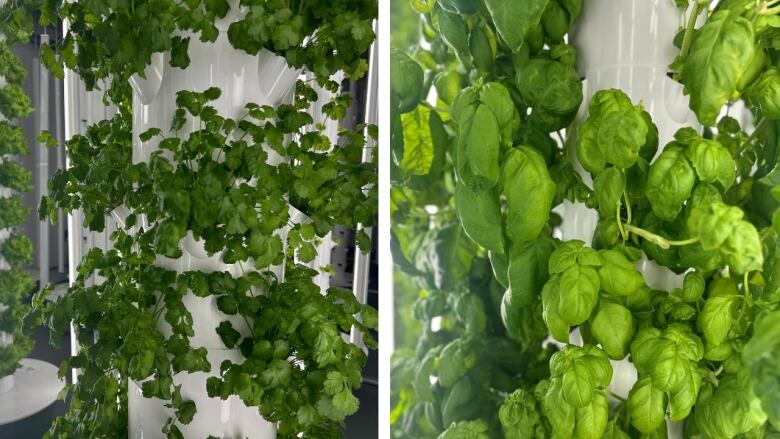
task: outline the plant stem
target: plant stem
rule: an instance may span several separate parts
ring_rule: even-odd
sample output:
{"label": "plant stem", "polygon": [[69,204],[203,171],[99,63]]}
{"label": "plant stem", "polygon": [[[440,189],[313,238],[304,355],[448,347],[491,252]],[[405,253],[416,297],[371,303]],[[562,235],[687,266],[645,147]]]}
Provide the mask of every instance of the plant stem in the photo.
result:
{"label": "plant stem", "polygon": [[685,61],[691,46],[694,32],[695,28],[696,20],[701,11],[702,5],[697,1],[693,4],[693,9],[688,19],[679,57],[681,61]]}
{"label": "plant stem", "polygon": [[606,391],[609,395],[622,402],[627,402],[627,400],[623,397],[609,390],[606,390]]}
{"label": "plant stem", "polygon": [[668,249],[672,246],[682,246],[697,243],[701,238],[697,237],[684,240],[669,240],[661,236],[630,224],[623,224],[623,226],[629,233],[634,233],[651,242],[663,249]]}
{"label": "plant stem", "polygon": [[628,238],[627,234],[624,228],[623,229],[623,224],[620,217],[620,202],[617,203],[616,212],[616,218],[619,232],[623,240],[626,241]]}
{"label": "plant stem", "polygon": [[763,128],[767,121],[767,119],[762,117],[755,126],[754,130],[748,137],[739,147],[738,151],[741,152],[755,139],[759,131]]}

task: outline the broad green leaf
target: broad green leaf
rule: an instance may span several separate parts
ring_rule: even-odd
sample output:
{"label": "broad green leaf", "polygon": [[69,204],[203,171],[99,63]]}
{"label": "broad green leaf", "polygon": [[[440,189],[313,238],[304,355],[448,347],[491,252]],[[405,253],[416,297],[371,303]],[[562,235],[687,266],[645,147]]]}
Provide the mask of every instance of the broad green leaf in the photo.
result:
{"label": "broad green leaf", "polygon": [[568,404],[564,399],[562,393],[562,386],[559,378],[554,378],[550,382],[544,381],[537,386],[537,392],[541,390],[547,390],[542,395],[542,409],[543,413],[552,426],[552,438],[560,439],[572,437],[575,425],[575,409]]}
{"label": "broad green leaf", "polygon": [[694,170],[680,147],[672,146],[665,149],[661,154],[651,165],[648,177],[646,195],[654,214],[659,218],[666,221],[671,221],[676,218],[692,190],[696,179]]}
{"label": "broad green leaf", "polygon": [[617,422],[613,418],[607,425],[603,435],[601,439],[630,439],[629,435],[621,429]]}
{"label": "broad green leaf", "polygon": [[655,431],[664,420],[665,410],[665,396],[663,391],[654,387],[652,380],[649,376],[643,376],[637,381],[629,393],[628,400],[628,408],[631,419],[631,424],[638,430],[643,433],[649,434]]}
{"label": "broad green leaf", "polygon": [[516,84],[521,96],[527,105],[533,107],[535,111],[541,109],[549,113],[560,115],[566,115],[576,111],[580,106],[582,99],[582,85],[578,74],[574,67],[555,61],[543,59],[534,59],[525,66],[517,73]]}
{"label": "broad green leaf", "polygon": [[610,358],[617,360],[625,358],[629,351],[631,342],[635,333],[635,326],[633,317],[630,311],[626,308],[618,304],[604,302],[596,314],[591,324],[591,332],[593,336],[601,345]]}
{"label": "broad green leaf", "polygon": [[732,317],[731,308],[733,304],[733,296],[721,296],[719,297],[712,297],[706,300],[703,308],[697,319],[697,325],[708,344],[715,345],[720,345],[727,337],[732,325]]}
{"label": "broad green leaf", "polygon": [[557,293],[560,295],[558,308],[561,316],[569,325],[577,325],[582,323],[589,318],[597,302],[600,283],[598,274],[594,268],[575,266],[568,269],[561,274]]}
{"label": "broad green leaf", "polygon": [[616,213],[620,207],[621,199],[626,188],[626,177],[619,168],[611,167],[596,175],[593,181],[594,192],[598,201],[600,214],[607,217],[615,217]]}
{"label": "broad green leaf", "polygon": [[780,119],[780,70],[774,66],[763,71],[760,76],[745,92],[744,97],[748,104],[759,111],[762,116],[768,119],[775,120]]}
{"label": "broad green leaf", "polygon": [[548,221],[551,207],[556,191],[556,185],[551,179],[544,160],[539,153],[529,147],[521,146],[512,149],[507,155],[503,167],[503,181],[504,193],[507,199],[506,230],[509,239],[516,242],[532,240],[540,233]]}
{"label": "broad green leaf", "polygon": [[734,375],[726,375],[719,378],[718,386],[709,398],[701,398],[696,405],[694,421],[699,432],[706,437],[731,438],[747,432],[763,424],[766,420],[766,415],[762,409],[760,400],[755,396],[752,387],[752,382],[747,371],[741,371]]}
{"label": "broad green leaf", "polygon": [[569,337],[570,324],[560,316],[559,306],[560,294],[559,288],[561,274],[554,274],[542,289],[543,317],[545,323],[553,337],[557,340],[564,343],[568,343]]}
{"label": "broad green leaf", "polygon": [[590,403],[582,407],[577,408],[575,412],[575,423],[574,438],[581,439],[601,439],[605,431],[608,421],[609,411],[607,398],[603,392],[599,391],[594,394]]}
{"label": "broad green leaf", "polygon": [[594,395],[594,384],[590,372],[584,363],[579,363],[575,362],[569,370],[565,371],[562,377],[563,395],[566,402],[576,408],[585,406],[590,403]]}
{"label": "broad green leaf", "polygon": [[462,421],[454,423],[448,427],[445,431],[440,434],[437,439],[490,439],[489,428],[488,424],[483,420],[473,420],[471,421]]}
{"label": "broad green leaf", "polygon": [[455,53],[461,63],[468,66],[471,65],[468,36],[469,38],[469,27],[463,17],[456,13],[448,12],[442,9],[436,14],[440,34],[444,41]]}
{"label": "broad green leaf", "polygon": [[531,30],[540,24],[541,18],[549,0],[532,0],[528,1],[512,0],[485,0],[485,4],[499,34],[507,44],[511,50],[516,51],[520,48],[523,43],[524,38],[528,35]]}
{"label": "broad green leaf", "polygon": [[549,261],[549,273],[561,273],[573,266],[578,265],[593,267],[598,267],[602,265],[601,257],[597,251],[589,247],[585,247],[585,242],[578,240],[569,240],[562,243],[552,254]]}
{"label": "broad green leaf", "polygon": [[615,250],[600,250],[599,254],[602,260],[602,265],[598,271],[601,282],[601,289],[613,295],[620,296],[628,295],[635,292],[644,285],[644,279],[638,269],[621,253]]}
{"label": "broad green leaf", "polygon": [[639,111],[632,107],[629,111],[622,112],[616,111],[608,114],[601,119],[596,138],[596,142],[603,153],[606,161],[620,168],[629,168],[636,162],[641,148],[645,143],[648,130],[647,124]]}
{"label": "broad green leaf", "polygon": [[693,367],[687,378],[681,386],[670,394],[669,402],[670,418],[673,421],[679,421],[685,419],[689,414],[697,399],[701,385],[702,377],[697,368]]}
{"label": "broad green leaf", "polygon": [[400,113],[405,113],[413,110],[422,99],[424,78],[422,69],[419,64],[402,51],[397,49],[391,50],[390,65],[391,91],[398,101],[398,106]]}
{"label": "broad green leaf", "polygon": [[503,218],[499,202],[499,196],[497,190],[493,189],[479,193],[475,193],[464,184],[459,182],[456,186],[455,197],[455,203],[459,219],[467,235],[478,244],[491,251],[500,253],[504,251],[504,231]]}
{"label": "broad green leaf", "polygon": [[728,150],[716,141],[707,139],[701,139],[692,143],[689,147],[689,157],[699,179],[706,183],[711,183],[718,182],[725,189],[730,188],[736,177],[736,164]]}
{"label": "broad green leaf", "polygon": [[522,389],[519,389],[508,395],[498,411],[498,417],[500,422],[506,439],[516,439],[533,438],[542,421],[534,396],[530,393]]}
{"label": "broad green leaf", "polygon": [[589,119],[580,125],[579,130],[579,135],[577,143],[577,156],[584,169],[593,174],[597,174],[603,170],[606,164],[606,159],[603,153],[599,148],[597,141],[598,131],[598,124],[594,121]]}
{"label": "broad green leaf", "polygon": [[727,10],[721,10],[712,14],[696,35],[682,70],[682,80],[690,96],[690,106],[702,124],[708,126],[714,126],[721,109],[736,94],[738,82],[749,66],[754,54],[754,32],[750,21]]}
{"label": "broad green leaf", "polygon": [[555,248],[553,239],[547,235],[542,235],[531,241],[513,243],[510,248],[508,270],[508,280],[512,306],[526,307],[539,300],[541,290],[549,277],[547,269],[549,258]]}
{"label": "broad green leaf", "polygon": [[705,288],[705,280],[699,272],[695,271],[691,271],[685,275],[682,292],[682,297],[685,302],[697,302],[701,297]]}
{"label": "broad green leaf", "polygon": [[476,353],[472,351],[470,346],[464,339],[457,339],[446,345],[439,356],[439,363],[438,375],[440,384],[445,387],[451,387],[472,368],[477,364],[477,360]]}
{"label": "broad green leaf", "polygon": [[408,174],[413,175],[426,175],[431,170],[431,166],[434,158],[434,146],[431,134],[430,123],[431,112],[430,108],[425,105],[418,105],[415,110],[401,115],[403,130],[404,147],[403,150],[403,158],[400,164],[401,169]]}
{"label": "broad green leaf", "polygon": [[[499,181],[499,168],[500,136],[498,122],[493,112],[486,105],[476,104],[470,111],[466,111],[458,120],[459,126],[457,154],[457,165],[458,175],[469,188],[476,192],[484,191],[494,186]],[[453,106],[458,105],[458,99]],[[453,115],[457,114],[453,108]]]}

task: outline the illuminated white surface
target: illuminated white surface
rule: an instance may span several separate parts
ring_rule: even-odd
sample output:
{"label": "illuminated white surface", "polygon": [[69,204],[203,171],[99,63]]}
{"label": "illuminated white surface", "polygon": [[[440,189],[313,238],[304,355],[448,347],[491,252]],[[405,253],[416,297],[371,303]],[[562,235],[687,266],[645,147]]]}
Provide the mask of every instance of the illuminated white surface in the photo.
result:
{"label": "illuminated white surface", "polygon": [[57,377],[58,369],[50,363],[33,359],[22,359],[20,368],[14,374],[14,386],[5,393],[0,394],[0,426],[15,422],[35,414],[46,408],[57,400],[57,395],[64,386],[64,382]]}

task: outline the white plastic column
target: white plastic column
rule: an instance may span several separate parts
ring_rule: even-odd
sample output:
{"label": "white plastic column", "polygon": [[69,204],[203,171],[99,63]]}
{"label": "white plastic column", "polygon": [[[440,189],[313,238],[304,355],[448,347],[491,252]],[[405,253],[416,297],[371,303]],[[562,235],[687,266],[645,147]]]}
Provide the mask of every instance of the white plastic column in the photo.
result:
{"label": "white plastic column", "polygon": [[[685,21],[685,14],[676,7],[673,0],[593,0],[587,4],[573,34],[573,41],[578,53],[578,64],[583,81],[583,102],[576,121],[581,122],[587,115],[587,104],[594,93],[601,89],[620,88],[636,103],[641,101],[659,129],[659,153],[679,128],[686,126],[698,126],[696,118],[688,108],[688,98],[683,95],[682,85],[667,77],[668,65],[672,63],[678,52],[673,43],[674,36]],[[566,202],[561,210],[563,221],[561,232],[564,239],[580,239],[590,245],[597,220],[597,213],[583,205]],[[669,290],[681,286],[683,277],[644,258],[637,264],[650,287]],[[636,380],[636,370],[628,360],[612,361],[614,372],[609,390],[625,398]],[[576,122],[567,148],[574,165],[587,184],[593,184],[590,177],[577,161],[574,147],[577,135]],[[670,437],[681,437],[681,423],[671,423]]]}
{"label": "white plastic column", "polygon": [[[201,43],[196,35],[191,38],[189,49],[191,64],[185,69],[172,68],[168,63],[168,55],[155,55],[152,64],[146,70],[146,79],[135,77],[130,80],[134,89],[133,116],[134,145],[133,158],[134,162],[146,161],[157,147],[159,139],[141,142],[138,135],[149,128],[158,127],[167,135],[175,109],[175,94],[181,90],[201,91],[214,86],[222,90],[221,98],[211,103],[222,116],[239,119],[245,111],[244,106],[250,102],[266,105],[276,105],[293,96],[294,85],[300,73],[288,67],[285,59],[265,50],[255,57],[231,47],[227,37],[227,27],[240,16],[238,1],[231,1],[231,14],[216,23],[220,33],[216,43]],[[238,397],[232,396],[225,401],[208,397],[205,386],[208,376],[218,376],[220,363],[227,358],[240,363],[242,358],[239,350],[225,348],[215,330],[221,321],[230,320],[236,329],[245,334],[249,332],[241,318],[227,316],[220,312],[213,297],[200,298],[190,294],[183,299],[185,305],[192,314],[195,334],[190,340],[192,347],[205,347],[209,350],[208,359],[213,369],[212,373],[179,374],[174,377],[174,383],[181,386],[182,397],[196,402],[198,412],[190,424],[180,427],[185,437],[205,437],[209,435],[226,438],[270,439],[276,437],[276,426],[262,419],[256,407],[247,408]],[[129,393],[129,434],[131,438],[162,439],[161,428],[173,412],[164,407],[164,401],[144,398],[138,384],[131,382]],[[156,263],[166,268],[180,272],[195,270],[204,271],[227,271],[236,276],[242,275],[243,269],[237,264],[222,263],[222,253],[208,257],[201,242],[195,242],[190,233],[182,242],[183,256],[177,260],[159,257]],[[196,128],[191,120],[178,134],[184,135]],[[269,152],[269,162],[279,163],[282,158]],[[170,331],[163,322],[160,329],[166,334]],[[281,275],[281,267],[276,267],[276,273]],[[305,221],[299,214],[296,220]],[[243,266],[249,269],[251,262]]]}
{"label": "white plastic column", "polygon": [[[50,97],[49,90],[49,70],[41,64],[39,58],[33,58],[33,65],[37,75],[38,99],[36,113],[37,117],[36,132],[49,131],[49,101]],[[38,201],[43,196],[48,195],[48,187],[47,183],[49,174],[48,149],[42,142],[36,142],[33,155],[35,169],[34,200]],[[38,233],[37,261],[39,268],[39,280],[41,286],[49,284],[50,265],[49,226],[47,222],[39,221],[37,225]],[[49,44],[49,34],[40,34],[40,41],[41,46]]]}

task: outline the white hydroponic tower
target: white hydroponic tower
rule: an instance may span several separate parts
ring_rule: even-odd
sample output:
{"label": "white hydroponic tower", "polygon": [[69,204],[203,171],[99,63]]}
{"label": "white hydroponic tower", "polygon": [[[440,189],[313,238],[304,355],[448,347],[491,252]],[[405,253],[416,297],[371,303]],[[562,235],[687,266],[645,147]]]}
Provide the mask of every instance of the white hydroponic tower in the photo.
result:
{"label": "white hydroponic tower", "polygon": [[[577,125],[587,117],[587,107],[591,97],[601,89],[618,88],[625,92],[635,104],[641,102],[658,128],[659,146],[657,154],[661,153],[665,144],[670,142],[678,129],[687,126],[699,127],[696,117],[689,108],[688,97],[683,95],[683,86],[669,76],[669,66],[680,52],[673,44],[674,36],[686,22],[687,14],[676,6],[674,0],[594,0],[588,2],[572,32],[572,42],[577,50],[577,65],[583,81],[583,101],[568,142],[569,156],[585,183],[592,187],[591,177],[578,162],[576,152]],[[598,218],[596,211],[577,203],[565,202],[559,212],[564,220],[559,231],[565,240],[580,239],[590,246]],[[649,260],[644,257],[637,265],[649,287],[668,290],[682,287],[683,277]],[[637,377],[637,372],[632,363],[626,359],[618,361],[611,360],[614,372],[612,382],[607,390],[626,398]],[[670,437],[681,437],[682,423],[670,423]],[[571,343],[582,344],[579,333],[573,333]]]}
{"label": "white hydroponic tower", "polygon": [[[150,128],[160,128],[166,137],[176,108],[176,93],[181,90],[201,92],[211,87],[219,87],[222,92],[220,98],[210,103],[222,116],[237,119],[245,114],[245,104],[274,105],[293,102],[295,82],[301,77],[301,72],[288,66],[284,58],[264,49],[255,57],[232,47],[227,38],[228,26],[246,13],[245,8],[239,8],[239,0],[229,0],[231,7],[229,14],[215,23],[220,35],[214,43],[203,43],[193,34],[189,45],[190,65],[185,69],[170,67],[170,54],[154,54],[143,78],[136,75],[129,81],[133,89],[133,162],[147,161],[158,147],[159,137],[142,143],[138,135]],[[205,347],[208,351],[208,360],[212,366],[212,373],[179,373],[174,376],[174,385],[181,385],[182,398],[196,402],[197,414],[189,425],[176,424],[186,438],[203,438],[209,436],[228,438],[271,439],[276,437],[276,426],[261,417],[257,407],[246,407],[237,395],[224,400],[208,397],[205,384],[208,377],[219,375],[219,365],[225,358],[241,363],[242,357],[239,349],[226,349],[215,329],[223,320],[228,320],[245,336],[249,331],[241,318],[220,313],[214,297],[201,298],[189,293],[182,301],[193,316],[194,336],[190,338],[192,348]],[[87,92],[74,73],[66,71],[66,138],[84,131],[87,126],[112,116],[115,110],[103,105],[101,92]],[[175,411],[165,407],[165,400],[143,398],[139,383],[130,382],[128,396],[129,412],[128,426],[130,439],[163,439],[162,427]],[[155,263],[162,267],[179,272],[196,270],[205,272],[226,271],[237,277],[254,264],[224,264],[220,253],[209,256],[200,242],[189,234],[181,241],[182,256],[176,260],[159,256]],[[70,240],[71,282],[75,279],[77,263],[90,247],[111,248],[109,236],[119,227],[123,227],[128,211],[121,206],[107,219],[105,232],[96,233],[83,229],[81,213],[76,210],[69,219]],[[367,255],[355,254],[355,292],[359,301],[365,302]],[[308,265],[315,269],[330,264],[331,250],[335,243],[329,234],[317,245],[317,258]],[[323,120],[322,106],[330,101],[331,94],[319,88],[320,100],[312,104],[311,113],[317,123]],[[339,123],[329,120],[325,122],[324,132],[334,145],[338,142]],[[368,117],[375,123],[375,73],[370,73],[374,80],[370,85]],[[290,205],[291,223],[305,223],[310,219]],[[325,272],[314,278],[323,291],[330,286],[330,278]],[[198,126],[191,119],[177,134],[185,137]],[[269,149],[269,163],[278,164],[284,159]],[[281,280],[284,276],[283,267],[273,267],[273,271]],[[161,322],[159,329],[165,334],[171,334],[166,322]],[[139,226],[145,226],[145,218],[138,218]],[[337,74],[332,79],[340,82],[343,75]],[[353,342],[363,346],[352,334]],[[280,235],[284,239],[287,231],[281,230]],[[377,69],[373,58],[371,71]],[[77,345],[76,338],[72,337],[73,346]]]}

